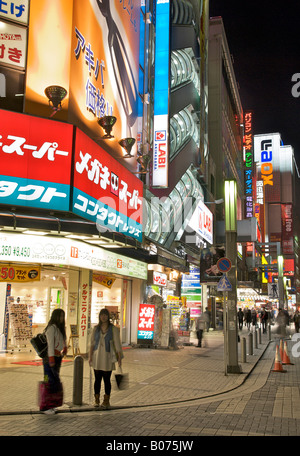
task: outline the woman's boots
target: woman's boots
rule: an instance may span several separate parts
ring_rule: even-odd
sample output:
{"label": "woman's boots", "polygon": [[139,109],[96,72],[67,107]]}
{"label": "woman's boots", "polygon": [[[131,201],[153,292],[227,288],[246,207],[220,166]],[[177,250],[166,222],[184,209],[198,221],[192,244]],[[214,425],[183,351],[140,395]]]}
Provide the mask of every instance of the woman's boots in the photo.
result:
{"label": "woman's boots", "polygon": [[99,407],[100,403],[100,394],[95,394],[94,397],[95,398],[94,407]]}
{"label": "woman's boots", "polygon": [[108,409],[110,406],[110,401],[109,403],[110,397],[110,396],[106,394],[104,394],[104,399],[101,405],[101,409]]}

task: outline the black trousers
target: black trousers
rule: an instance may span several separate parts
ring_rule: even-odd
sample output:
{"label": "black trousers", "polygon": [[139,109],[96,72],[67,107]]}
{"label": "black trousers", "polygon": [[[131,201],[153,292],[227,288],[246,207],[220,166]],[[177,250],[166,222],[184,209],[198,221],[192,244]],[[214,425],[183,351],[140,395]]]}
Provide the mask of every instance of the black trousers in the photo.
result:
{"label": "black trousers", "polygon": [[102,377],[104,381],[104,384],[105,394],[110,395],[111,391],[111,377],[112,371],[108,371],[96,370],[94,369],[95,378],[94,387],[94,393],[96,394],[100,394],[101,385]]}

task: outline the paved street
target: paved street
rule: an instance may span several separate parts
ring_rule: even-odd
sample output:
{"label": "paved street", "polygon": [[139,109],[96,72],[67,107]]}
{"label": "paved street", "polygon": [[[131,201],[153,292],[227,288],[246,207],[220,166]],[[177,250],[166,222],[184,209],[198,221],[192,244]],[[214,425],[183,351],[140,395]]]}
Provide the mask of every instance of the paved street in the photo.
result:
{"label": "paved street", "polygon": [[[244,373],[225,376],[222,355],[223,334],[219,332],[208,333],[206,348],[188,347],[175,351],[132,349],[125,351],[124,370],[130,372],[130,388],[125,391],[117,391],[115,387],[112,393],[112,409],[108,411],[93,410],[90,394],[89,371],[85,372],[85,389],[84,398],[88,401],[80,407],[75,407],[70,400],[71,366],[66,363],[62,369],[62,377],[65,388],[66,402],[60,411],[54,416],[46,416],[38,412],[37,406],[33,407],[34,398],[31,393],[31,410],[21,403],[18,410],[12,399],[14,395],[12,389],[13,378],[17,378],[21,381],[35,377],[32,390],[36,389],[40,367],[24,366],[4,368],[0,371],[1,395],[0,436],[100,436],[104,437],[103,443],[108,444],[125,436],[146,437],[150,438],[179,437],[190,440],[199,436],[300,436],[300,397],[299,380],[300,362],[298,357],[292,357],[291,351],[296,342],[288,338],[287,343],[288,352],[293,364],[284,366],[285,373],[271,371],[274,365],[276,340],[274,336],[270,342],[267,336],[263,335],[262,342],[242,366]],[[9,394],[3,396],[5,377],[12,380],[8,388]],[[247,337],[248,332],[244,329],[241,336]],[[19,390],[14,397],[19,396]]]}

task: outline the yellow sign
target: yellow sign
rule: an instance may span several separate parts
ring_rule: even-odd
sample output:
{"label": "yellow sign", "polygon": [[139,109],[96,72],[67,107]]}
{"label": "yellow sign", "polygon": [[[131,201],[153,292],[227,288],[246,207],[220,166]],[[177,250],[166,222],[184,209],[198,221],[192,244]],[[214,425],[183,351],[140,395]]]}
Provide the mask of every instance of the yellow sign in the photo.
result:
{"label": "yellow sign", "polygon": [[40,281],[40,267],[35,267],[18,266],[6,264],[0,264],[0,282],[16,282],[20,283],[23,282]]}
{"label": "yellow sign", "polygon": [[93,274],[93,281],[94,281],[102,285],[108,287],[106,288],[111,288],[116,279],[115,278],[102,275],[97,274]]}

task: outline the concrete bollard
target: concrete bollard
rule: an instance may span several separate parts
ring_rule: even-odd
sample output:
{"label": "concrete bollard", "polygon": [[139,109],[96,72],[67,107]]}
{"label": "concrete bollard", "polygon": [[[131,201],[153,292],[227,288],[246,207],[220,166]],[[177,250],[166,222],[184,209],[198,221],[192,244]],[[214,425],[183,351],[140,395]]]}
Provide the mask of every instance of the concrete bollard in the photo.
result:
{"label": "concrete bollard", "polygon": [[254,348],[257,349],[258,348],[257,333],[257,332],[255,328],[254,335]]}
{"label": "concrete bollard", "polygon": [[261,344],[262,342],[261,327],[259,327],[258,330],[258,343]]}
{"label": "concrete bollard", "polygon": [[253,355],[253,334],[250,332],[248,335],[248,353],[249,355]]}
{"label": "concrete bollard", "polygon": [[82,356],[78,355],[75,358],[74,362],[73,381],[73,404],[76,405],[82,405],[83,382],[83,374],[84,360]]}
{"label": "concrete bollard", "polygon": [[241,361],[242,363],[246,363],[246,338],[244,337],[242,337],[241,342]]}

